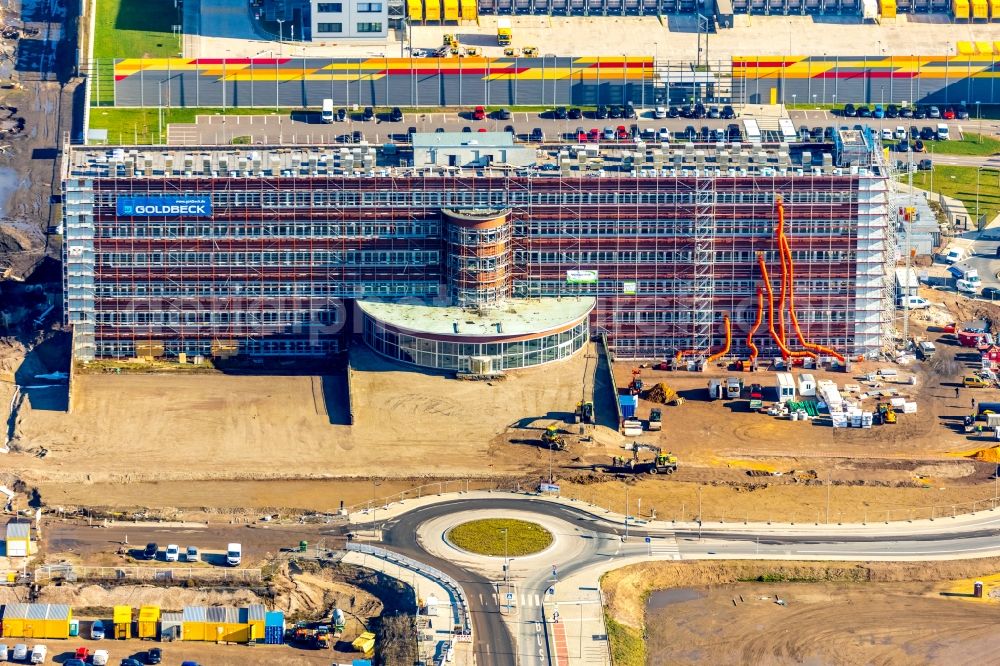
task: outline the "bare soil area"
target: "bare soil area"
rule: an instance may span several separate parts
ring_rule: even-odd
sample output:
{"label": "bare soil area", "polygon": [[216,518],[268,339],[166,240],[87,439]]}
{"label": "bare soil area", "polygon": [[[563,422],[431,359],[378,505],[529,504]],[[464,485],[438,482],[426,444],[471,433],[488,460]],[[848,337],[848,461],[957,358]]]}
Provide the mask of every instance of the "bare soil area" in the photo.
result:
{"label": "bare soil area", "polygon": [[430,375],[379,359],[362,349],[353,376],[355,426],[333,424],[327,399],[323,378],[306,376],[150,375],[79,375],[73,414],[25,405],[19,414],[17,446],[26,453],[44,452],[44,458],[22,456],[26,477],[35,482],[123,482],[225,479],[392,477],[414,479],[424,475],[470,477],[519,473],[525,452],[512,447],[502,452],[490,451],[489,442],[515,420],[542,418],[551,410],[572,413],[586,360],[582,355],[542,370],[513,373],[503,382],[463,382],[442,376]]}
{"label": "bare soil area", "polygon": [[890,664],[915,663],[980,664],[1000,646],[993,627],[1000,619],[1000,607],[971,604],[935,594],[930,583],[855,584],[833,583],[758,583],[669,590],[652,595],[647,616],[647,663],[651,666],[671,664]]}

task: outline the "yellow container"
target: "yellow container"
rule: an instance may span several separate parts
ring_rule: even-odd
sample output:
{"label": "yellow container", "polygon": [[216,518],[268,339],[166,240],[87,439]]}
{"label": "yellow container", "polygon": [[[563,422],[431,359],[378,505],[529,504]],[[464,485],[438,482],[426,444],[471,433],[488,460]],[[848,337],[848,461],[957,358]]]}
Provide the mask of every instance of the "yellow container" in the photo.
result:
{"label": "yellow container", "polygon": [[374,649],[375,641],[375,635],[370,632],[364,632],[352,642],[352,646],[355,650],[366,653]]}
{"label": "yellow container", "polygon": [[408,16],[411,22],[419,22],[423,20],[423,7],[422,0],[407,0],[407,8]]}
{"label": "yellow container", "polygon": [[158,624],[160,616],[160,611],[159,607],[153,606],[144,606],[139,609],[138,624],[138,638],[156,638],[158,634]]}
{"label": "yellow container", "polygon": [[[459,11],[458,0],[444,0],[444,20],[449,21],[457,21],[459,17]],[[984,2],[986,0],[980,0]]]}
{"label": "yellow container", "polygon": [[425,7],[425,21],[441,21],[441,15],[440,0],[426,0]]}
{"label": "yellow container", "polygon": [[130,606],[118,605],[113,607],[113,637],[118,640],[126,640],[132,638],[132,609]]}
{"label": "yellow container", "polygon": [[977,20],[988,19],[989,17],[989,13],[987,0],[972,0],[971,6],[972,12],[972,18]]}
{"label": "yellow container", "polygon": [[881,14],[882,18],[896,18],[897,14],[897,7],[896,0],[881,0],[880,4]]}
{"label": "yellow container", "polygon": [[976,41],[975,44],[976,55],[993,55],[993,46],[991,42],[987,41]]}
{"label": "yellow container", "polygon": [[953,10],[953,15],[956,20],[969,20],[970,9],[968,0],[953,0],[952,6]]}
{"label": "yellow container", "polygon": [[[1000,0],[989,0],[990,15],[993,20],[1000,20]],[[995,48],[1000,42],[994,42]],[[1000,48],[998,48],[996,52],[1000,53]]]}
{"label": "yellow container", "polygon": [[[461,16],[463,20],[476,20],[478,17],[478,8],[476,0],[461,0]],[[1000,3],[1000,0],[994,0],[999,3]]]}
{"label": "yellow container", "polygon": [[182,623],[182,639],[185,641],[205,641],[205,622],[190,622],[186,621]]}
{"label": "yellow container", "polygon": [[974,55],[975,51],[974,46],[972,42],[965,41],[961,41],[957,43],[957,53],[960,55]]}
{"label": "yellow container", "polygon": [[7,618],[5,617],[2,622],[3,636],[8,637],[25,637],[25,620],[22,618]]}

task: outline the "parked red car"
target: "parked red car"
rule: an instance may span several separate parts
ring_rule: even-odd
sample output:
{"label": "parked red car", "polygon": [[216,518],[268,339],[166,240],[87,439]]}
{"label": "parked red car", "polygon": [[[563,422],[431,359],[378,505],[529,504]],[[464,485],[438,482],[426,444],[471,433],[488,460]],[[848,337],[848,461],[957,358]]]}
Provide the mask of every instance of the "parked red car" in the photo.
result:
{"label": "parked red car", "polygon": [[598,128],[594,128],[589,131],[589,141],[592,142],[599,143],[601,139],[601,132]]}
{"label": "parked red car", "polygon": [[625,141],[629,139],[629,133],[624,125],[619,125],[616,129],[616,135],[618,141]]}
{"label": "parked red car", "polygon": [[942,118],[949,120],[956,118],[956,113],[954,107],[949,106],[945,108],[942,114]]}
{"label": "parked red car", "polygon": [[483,120],[486,118],[486,114],[484,106],[476,106],[473,111],[473,120]]}

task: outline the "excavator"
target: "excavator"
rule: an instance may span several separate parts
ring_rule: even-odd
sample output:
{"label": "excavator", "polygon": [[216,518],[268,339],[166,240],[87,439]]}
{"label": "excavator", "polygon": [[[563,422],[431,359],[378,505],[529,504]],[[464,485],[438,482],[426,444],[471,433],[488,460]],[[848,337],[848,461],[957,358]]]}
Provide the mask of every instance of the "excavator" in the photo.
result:
{"label": "excavator", "polygon": [[549,425],[541,436],[541,443],[547,448],[561,451],[566,449],[567,444],[565,439],[559,431],[559,428],[555,425]]}
{"label": "excavator", "polygon": [[[613,456],[611,466],[604,468],[605,472],[638,474],[642,473],[657,474],[671,474],[678,469],[678,458],[670,452],[663,452],[660,447],[634,442],[632,449],[632,459],[622,456]],[[654,454],[653,460],[639,461],[639,451],[648,451]]]}
{"label": "excavator", "polygon": [[594,406],[593,402],[588,402],[581,401],[577,403],[574,416],[576,424],[577,423],[593,424],[595,422],[594,415]]}

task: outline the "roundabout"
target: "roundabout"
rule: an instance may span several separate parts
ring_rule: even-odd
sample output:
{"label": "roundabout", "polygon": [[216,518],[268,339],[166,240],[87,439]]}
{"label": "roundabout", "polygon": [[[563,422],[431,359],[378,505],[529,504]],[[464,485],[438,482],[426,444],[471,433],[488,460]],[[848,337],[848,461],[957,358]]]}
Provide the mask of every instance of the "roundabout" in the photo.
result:
{"label": "roundabout", "polygon": [[485,518],[461,523],[446,531],[445,538],[454,547],[472,554],[494,557],[508,557],[534,555],[544,551],[552,545],[554,538],[552,532],[535,522],[506,518]]}

